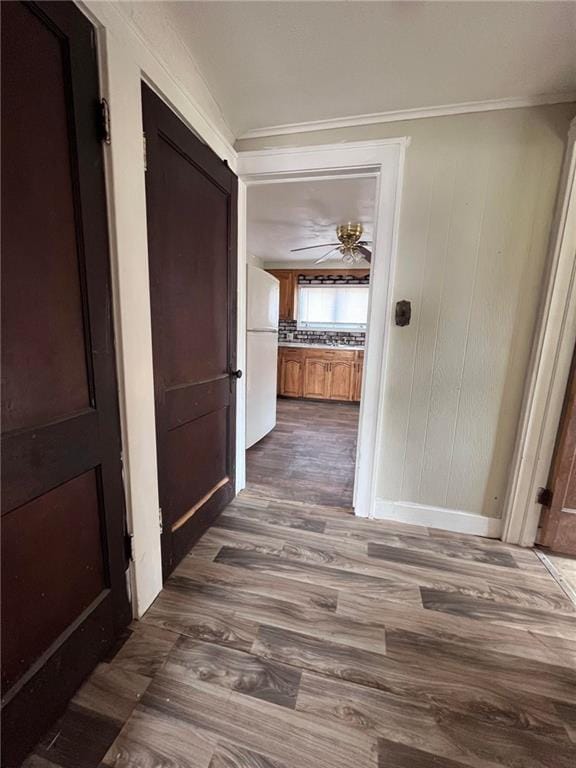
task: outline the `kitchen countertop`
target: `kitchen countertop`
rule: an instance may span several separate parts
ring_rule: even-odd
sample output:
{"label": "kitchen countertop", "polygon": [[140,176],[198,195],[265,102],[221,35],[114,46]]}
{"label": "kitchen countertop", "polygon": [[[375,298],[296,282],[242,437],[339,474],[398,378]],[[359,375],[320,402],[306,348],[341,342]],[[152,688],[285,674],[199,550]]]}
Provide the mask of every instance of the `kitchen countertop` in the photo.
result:
{"label": "kitchen countertop", "polygon": [[334,345],[314,343],[292,342],[279,342],[278,347],[301,348],[306,348],[330,350],[337,350],[362,351],[366,348],[364,346],[342,345]]}

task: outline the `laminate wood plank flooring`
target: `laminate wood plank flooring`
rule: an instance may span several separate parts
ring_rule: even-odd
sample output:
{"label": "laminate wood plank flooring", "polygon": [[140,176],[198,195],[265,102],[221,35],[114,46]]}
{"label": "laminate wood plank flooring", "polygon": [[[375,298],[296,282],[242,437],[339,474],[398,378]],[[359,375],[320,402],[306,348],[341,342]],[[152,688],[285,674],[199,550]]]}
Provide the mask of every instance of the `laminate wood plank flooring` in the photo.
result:
{"label": "laminate wood plank flooring", "polygon": [[[491,541],[356,519],[345,510],[244,493],[232,503],[175,572],[143,620],[134,623],[123,642],[86,682],[57,726],[40,743],[25,768],[166,768],[350,768],[459,768],[566,768],[576,764],[576,610],[534,553]],[[500,575],[500,591],[489,593],[489,584]]]}
{"label": "laminate wood plank flooring", "polygon": [[277,425],[271,432],[247,451],[246,460],[247,483],[252,492],[271,498],[285,500],[289,499],[306,503],[351,508],[353,491],[359,411],[359,403],[319,402],[282,398],[277,399]]}
{"label": "laminate wood plank flooring", "polygon": [[[231,503],[175,571],[143,619],[135,623],[77,693],[63,718],[51,729],[25,763],[26,768],[464,768],[572,768],[576,765],[576,608],[534,553],[496,541],[395,523],[357,519],[350,514],[348,496],[339,507],[337,498],[352,476],[334,491],[320,483],[311,500],[304,500],[314,482],[311,474],[307,485],[282,500],[283,484],[256,482]],[[272,456],[261,456],[260,467],[280,461],[289,434],[311,432],[324,421],[336,440],[338,419],[347,435],[351,427],[344,416],[315,418],[286,400],[279,443],[272,443]],[[321,455],[332,462],[338,448]]]}

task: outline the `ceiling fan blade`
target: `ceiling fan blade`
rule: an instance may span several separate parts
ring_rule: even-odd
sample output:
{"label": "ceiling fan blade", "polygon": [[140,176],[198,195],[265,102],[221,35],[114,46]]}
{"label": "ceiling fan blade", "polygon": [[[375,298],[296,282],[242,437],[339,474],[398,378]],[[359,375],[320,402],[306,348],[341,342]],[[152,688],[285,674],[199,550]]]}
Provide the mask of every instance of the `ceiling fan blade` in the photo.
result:
{"label": "ceiling fan blade", "polygon": [[329,251],[314,262],[316,264],[318,264],[326,260],[332,254],[336,251],[339,251],[339,247],[337,248],[333,248],[333,249]]}
{"label": "ceiling fan blade", "polygon": [[294,252],[307,250],[322,247],[334,246],[338,246],[341,244],[339,243],[327,243],[325,244],[321,244],[305,247],[293,249],[292,248],[290,252]]}
{"label": "ceiling fan blade", "polygon": [[359,241],[358,241],[357,245],[367,245],[372,243],[374,241],[368,240],[361,240]]}
{"label": "ceiling fan blade", "polygon": [[371,263],[371,258],[372,254],[370,250],[365,247],[361,245],[357,245],[356,248],[363,256],[365,260],[369,263]]}

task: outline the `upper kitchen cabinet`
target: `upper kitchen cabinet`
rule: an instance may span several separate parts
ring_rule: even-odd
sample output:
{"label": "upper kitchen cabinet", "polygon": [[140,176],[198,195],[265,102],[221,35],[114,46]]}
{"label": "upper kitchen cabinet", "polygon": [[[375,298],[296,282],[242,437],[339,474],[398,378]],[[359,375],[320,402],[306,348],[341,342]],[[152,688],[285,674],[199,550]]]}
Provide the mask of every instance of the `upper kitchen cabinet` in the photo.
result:
{"label": "upper kitchen cabinet", "polygon": [[280,281],[280,293],[279,316],[280,320],[296,320],[296,295],[297,273],[291,270],[266,270]]}

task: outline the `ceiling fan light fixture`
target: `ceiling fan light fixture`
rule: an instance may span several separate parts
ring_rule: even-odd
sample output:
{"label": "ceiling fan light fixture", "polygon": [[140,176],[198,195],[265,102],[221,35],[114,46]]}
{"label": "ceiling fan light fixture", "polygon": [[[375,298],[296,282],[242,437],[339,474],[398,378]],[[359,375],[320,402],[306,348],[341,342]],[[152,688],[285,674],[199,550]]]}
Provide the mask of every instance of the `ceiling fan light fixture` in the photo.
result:
{"label": "ceiling fan light fixture", "polygon": [[347,224],[343,224],[338,226],[336,231],[338,240],[346,247],[352,247],[361,237],[363,233],[363,227],[361,223],[356,223],[348,222]]}
{"label": "ceiling fan light fixture", "polygon": [[333,243],[303,247],[292,249],[292,252],[310,250],[319,247],[327,247],[335,245],[336,247],[326,253],[314,262],[317,264],[322,262],[335,252],[340,253],[344,262],[348,264],[357,264],[365,260],[370,265],[372,255],[371,251],[367,246],[373,241],[361,240],[363,232],[363,225],[360,223],[349,222],[336,226],[336,233],[339,243]]}
{"label": "ceiling fan light fixture", "polygon": [[343,261],[348,264],[357,264],[365,260],[364,254],[357,248],[353,246],[348,248],[344,246],[340,248],[340,252],[342,253]]}

